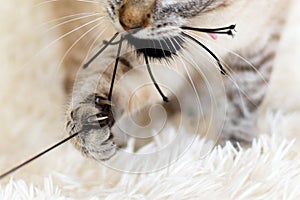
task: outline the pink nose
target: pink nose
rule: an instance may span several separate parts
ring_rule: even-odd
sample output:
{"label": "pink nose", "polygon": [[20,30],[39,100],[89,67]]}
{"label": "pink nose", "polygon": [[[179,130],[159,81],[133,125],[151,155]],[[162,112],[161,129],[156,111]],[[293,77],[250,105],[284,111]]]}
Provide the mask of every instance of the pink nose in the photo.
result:
{"label": "pink nose", "polygon": [[147,27],[151,25],[151,15],[153,12],[156,0],[127,0],[125,4],[120,7],[119,12],[119,21],[122,27],[127,31],[132,29],[143,28]]}
{"label": "pink nose", "polygon": [[127,16],[126,17],[122,16],[119,21],[121,25],[124,29],[124,30],[128,31],[129,30],[141,28],[146,26],[144,25],[148,24],[143,21],[145,20],[137,20],[137,18],[135,18]]}

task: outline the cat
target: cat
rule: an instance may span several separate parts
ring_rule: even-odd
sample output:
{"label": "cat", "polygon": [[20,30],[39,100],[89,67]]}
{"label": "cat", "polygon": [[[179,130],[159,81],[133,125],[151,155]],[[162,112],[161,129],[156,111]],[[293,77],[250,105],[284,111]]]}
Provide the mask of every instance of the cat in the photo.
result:
{"label": "cat", "polygon": [[[201,85],[207,79],[213,83],[213,92],[218,93],[219,84],[208,76],[216,76],[221,79],[225,88],[226,104],[219,109],[219,113],[227,112],[221,124],[221,142],[228,140],[248,145],[255,136],[257,117],[265,95],[272,71],[278,43],[282,33],[290,1],[270,0],[254,0],[250,1],[244,0],[98,0],[74,1],[62,0],[55,3],[54,12],[58,16],[73,16],[85,23],[97,23],[90,29],[74,20],[62,25],[62,32],[66,33],[79,26],[81,32],[63,40],[65,50],[69,53],[65,60],[66,72],[66,85],[68,89],[74,83],[72,95],[66,117],[66,132],[71,135],[80,132],[73,140],[74,145],[86,156],[98,160],[107,160],[117,153],[118,146],[114,139],[113,126],[124,116],[142,109],[157,102],[168,101],[167,105],[174,108],[172,95],[161,89],[159,85],[141,88],[138,95],[129,106],[127,100],[131,98],[131,92],[136,87],[140,80],[149,79],[149,71],[139,71],[130,76],[130,80],[117,87],[112,91],[111,83],[114,70],[114,63],[120,47],[120,53],[115,81],[120,81],[125,74],[144,64],[150,68],[156,63],[163,63],[168,66],[176,66],[177,73],[188,74],[185,65],[193,65],[203,69],[191,70],[190,81],[194,81],[197,86],[197,92],[204,96],[201,89]],[[94,47],[107,46],[100,56],[84,69],[80,68],[88,51],[88,46]],[[232,35],[234,28],[237,32],[233,39],[218,34],[217,30],[212,28],[225,26],[226,34]],[[184,96],[186,86],[178,81],[178,86],[173,86]],[[154,73],[157,77],[151,77],[155,84],[163,74]],[[191,63],[180,62],[186,58],[187,51],[190,57]],[[220,47],[226,48],[226,52],[214,47],[213,42]],[[205,57],[198,56],[199,52],[209,53]],[[189,98],[184,98],[184,104],[189,104]],[[208,101],[205,97],[200,101],[204,104]],[[77,40],[82,35],[89,39]],[[99,35],[92,34],[95,29]],[[195,30],[200,27],[203,32]],[[209,29],[208,34],[202,33]],[[75,42],[79,45],[72,46]],[[213,72],[204,72],[214,70]]]}

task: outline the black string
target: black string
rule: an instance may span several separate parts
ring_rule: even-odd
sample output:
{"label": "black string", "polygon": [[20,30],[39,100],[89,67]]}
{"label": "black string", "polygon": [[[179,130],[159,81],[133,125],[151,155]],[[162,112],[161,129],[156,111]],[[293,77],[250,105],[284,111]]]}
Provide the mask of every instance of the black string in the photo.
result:
{"label": "black string", "polygon": [[235,29],[236,25],[234,24],[235,25],[225,26],[227,27],[215,28],[202,28],[188,27],[186,26],[180,27],[184,30],[188,30],[201,32],[208,33],[220,34],[229,35],[233,37],[234,37],[234,35],[233,31],[235,31]]}
{"label": "black string", "polygon": [[150,65],[148,60],[148,56],[146,50],[144,50],[144,56],[147,67],[148,72],[154,85],[161,96],[164,102],[169,102],[168,98],[164,95],[162,91],[156,81],[151,70]]}
{"label": "black string", "polygon": [[50,147],[38,154],[29,159],[13,168],[6,172],[1,175],[0,176],[0,180],[4,178],[10,174],[14,172],[19,169],[35,160],[40,157],[52,150],[59,146],[75,137],[79,134],[79,132],[77,133],[73,133],[75,134],[71,135],[63,140]]}
{"label": "black string", "polygon": [[[120,33],[116,33],[109,41],[104,43],[104,45],[88,62],[84,64],[83,68],[87,68],[109,45],[114,45],[119,44],[118,50],[111,82],[110,90],[108,96],[108,100],[111,101],[112,97],[113,89],[119,62],[122,45],[124,39],[122,37],[119,41],[112,43]],[[29,159],[6,172],[0,175],[0,180],[2,179],[26,165],[30,163],[59,146],[79,135],[79,132],[73,134],[43,151]],[[230,26],[218,28],[203,28],[185,27],[181,27],[182,29],[202,32],[233,35],[232,30],[234,30],[236,25],[230,25]],[[220,61],[216,55],[212,51],[199,41],[193,37],[183,32],[182,31],[182,35],[190,39],[195,42],[207,51],[217,62],[221,72],[224,76],[227,74]],[[144,56],[147,67],[148,72],[154,85],[159,93],[162,97],[164,102],[169,102],[168,98],[164,95],[162,91],[156,81],[151,70],[146,50],[144,50]]]}
{"label": "black string", "polygon": [[222,66],[221,62],[217,56],[207,47],[199,41],[193,37],[183,32],[182,31],[182,35],[190,39],[195,42],[203,48],[216,60],[221,72],[221,74],[226,75],[227,75],[227,73],[223,66]]}
{"label": "black string", "polygon": [[[73,134],[59,142],[50,147],[38,154],[29,159],[6,172],[1,175],[0,176],[0,180],[4,178],[10,174],[14,172],[28,164],[35,160],[54,149],[59,146],[70,140],[75,137],[78,136],[79,132],[74,134]],[[82,67],[86,68],[112,43],[119,34],[120,33],[116,33],[108,42],[106,42],[104,46]],[[112,81],[108,98],[109,101],[111,101],[112,94],[114,82],[116,74],[118,64],[119,60],[120,52],[122,44],[122,40],[124,39],[121,39],[119,45],[118,53],[114,70]]]}
{"label": "black string", "polygon": [[116,76],[118,66],[119,62],[120,56],[122,45],[124,39],[122,38],[121,38],[118,49],[117,53],[117,57],[116,57],[114,69],[112,78],[111,83],[110,90],[108,96],[108,101],[111,101],[112,100],[112,96],[114,84]]}
{"label": "black string", "polygon": [[84,69],[88,67],[101,53],[112,43],[119,34],[118,31],[107,43],[106,41],[104,45],[90,60],[86,63],[85,63],[83,67]]}
{"label": "black string", "polygon": [[108,43],[113,46],[114,45],[118,45],[121,41],[122,40],[124,39],[121,39],[115,42],[111,42],[109,43],[110,42],[105,40],[103,41],[105,44]]}
{"label": "black string", "polygon": [[[211,33],[225,33],[229,31],[235,31],[235,29],[236,25],[234,24],[235,25],[225,26],[227,27],[215,28],[202,28],[188,27],[186,26],[180,27],[185,30],[190,30],[202,32]],[[223,32],[220,31],[225,31]]]}

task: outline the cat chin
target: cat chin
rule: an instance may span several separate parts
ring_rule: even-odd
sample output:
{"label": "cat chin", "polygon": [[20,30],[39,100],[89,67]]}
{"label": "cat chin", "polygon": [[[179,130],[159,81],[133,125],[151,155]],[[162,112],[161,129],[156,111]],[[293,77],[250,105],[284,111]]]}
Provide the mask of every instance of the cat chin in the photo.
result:
{"label": "cat chin", "polygon": [[178,37],[181,35],[182,30],[178,27],[168,27],[166,28],[161,28],[157,29],[151,28],[142,29],[134,32],[132,35],[134,37],[138,39],[153,40],[163,40],[167,38],[171,38]]}

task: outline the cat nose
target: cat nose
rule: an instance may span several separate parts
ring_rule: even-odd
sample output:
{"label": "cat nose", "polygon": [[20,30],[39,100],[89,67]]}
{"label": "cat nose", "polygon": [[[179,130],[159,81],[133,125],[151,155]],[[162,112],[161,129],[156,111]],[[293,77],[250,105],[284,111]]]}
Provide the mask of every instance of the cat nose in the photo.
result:
{"label": "cat nose", "polygon": [[151,14],[153,11],[155,4],[156,0],[129,0],[124,4],[123,4],[119,10],[119,21],[124,30],[128,31],[134,29],[139,29],[144,28],[150,26],[151,22]]}

